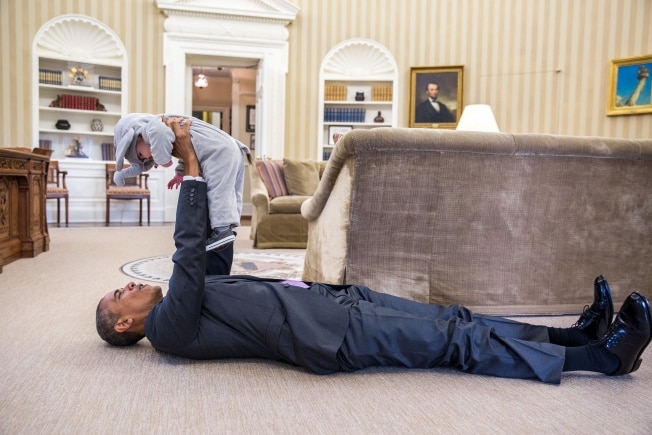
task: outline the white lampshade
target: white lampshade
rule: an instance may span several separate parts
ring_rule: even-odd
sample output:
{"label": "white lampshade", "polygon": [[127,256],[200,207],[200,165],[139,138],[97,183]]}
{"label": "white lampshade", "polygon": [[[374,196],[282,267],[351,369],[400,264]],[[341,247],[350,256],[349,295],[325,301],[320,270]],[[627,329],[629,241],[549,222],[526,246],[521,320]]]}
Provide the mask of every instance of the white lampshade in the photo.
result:
{"label": "white lampshade", "polygon": [[464,107],[461,118],[457,125],[456,130],[465,131],[498,132],[500,131],[490,106],[485,104],[472,104]]}
{"label": "white lampshade", "polygon": [[197,76],[197,80],[195,82],[195,86],[198,88],[202,89],[207,87],[208,86],[208,82],[206,77],[204,74],[200,74]]}

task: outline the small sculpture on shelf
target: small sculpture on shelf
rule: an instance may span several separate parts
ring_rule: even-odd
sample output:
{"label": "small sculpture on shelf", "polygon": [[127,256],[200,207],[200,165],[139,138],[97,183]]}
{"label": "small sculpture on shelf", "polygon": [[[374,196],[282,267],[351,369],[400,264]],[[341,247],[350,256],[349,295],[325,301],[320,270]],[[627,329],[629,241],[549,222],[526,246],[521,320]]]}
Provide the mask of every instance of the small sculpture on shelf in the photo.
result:
{"label": "small sculpture on shelf", "polygon": [[374,122],[377,123],[383,123],[384,121],[384,119],[381,114],[381,111],[378,111],[378,115],[374,118]]}
{"label": "small sculpture on shelf", "polygon": [[364,101],[365,99],[365,97],[364,92],[356,92],[355,99],[355,101]]}
{"label": "small sculpture on shelf", "polygon": [[62,119],[60,119],[55,123],[55,127],[60,130],[69,130],[71,127],[71,125],[68,120]]}
{"label": "small sculpture on shelf", "polygon": [[69,157],[85,158],[89,157],[84,153],[79,137],[77,137],[73,139],[73,143],[66,151],[66,156]]}
{"label": "small sculpture on shelf", "polygon": [[90,125],[91,129],[91,131],[95,132],[99,132],[103,131],[103,123],[101,119],[97,118],[93,118]]}
{"label": "small sculpture on shelf", "polygon": [[89,71],[79,66],[76,67],[71,67],[69,74],[70,84],[77,85],[89,85],[85,82],[90,79]]}

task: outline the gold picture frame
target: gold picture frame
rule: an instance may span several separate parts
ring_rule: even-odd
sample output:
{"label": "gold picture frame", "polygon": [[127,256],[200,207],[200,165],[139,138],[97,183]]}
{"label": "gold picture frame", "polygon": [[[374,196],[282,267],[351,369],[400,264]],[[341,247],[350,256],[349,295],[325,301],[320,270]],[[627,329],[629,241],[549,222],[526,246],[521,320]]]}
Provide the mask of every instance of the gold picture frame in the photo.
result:
{"label": "gold picture frame", "polygon": [[[459,121],[463,107],[464,66],[459,64],[454,66],[424,67],[410,67],[410,74],[409,127],[436,128],[445,128],[454,129]],[[435,84],[437,87],[436,104],[432,104],[428,97],[434,94],[427,89],[432,89]],[[435,106],[439,106],[439,111],[435,110]]]}
{"label": "gold picture frame", "polygon": [[650,73],[652,70],[652,54],[647,55],[610,60],[609,88],[607,106],[607,116],[622,115],[628,115],[648,113],[652,113],[652,82],[650,79]]}

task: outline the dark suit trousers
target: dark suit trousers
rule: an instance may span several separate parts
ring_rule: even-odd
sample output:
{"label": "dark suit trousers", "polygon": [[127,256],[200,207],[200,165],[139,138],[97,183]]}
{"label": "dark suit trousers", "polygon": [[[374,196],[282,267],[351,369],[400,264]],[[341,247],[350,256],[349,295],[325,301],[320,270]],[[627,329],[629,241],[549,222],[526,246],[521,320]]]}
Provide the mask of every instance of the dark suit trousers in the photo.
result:
{"label": "dark suit trousers", "polygon": [[312,284],[311,289],[349,308],[350,325],[338,354],[338,359],[343,371],[351,371],[376,366],[400,366],[412,368],[447,367],[470,373],[512,378],[535,379],[550,383],[560,383],[565,353],[564,347],[549,343],[547,327],[522,323],[499,317],[475,314],[463,307],[455,305],[448,306],[424,304],[373,291],[363,286],[329,286],[321,284]]}

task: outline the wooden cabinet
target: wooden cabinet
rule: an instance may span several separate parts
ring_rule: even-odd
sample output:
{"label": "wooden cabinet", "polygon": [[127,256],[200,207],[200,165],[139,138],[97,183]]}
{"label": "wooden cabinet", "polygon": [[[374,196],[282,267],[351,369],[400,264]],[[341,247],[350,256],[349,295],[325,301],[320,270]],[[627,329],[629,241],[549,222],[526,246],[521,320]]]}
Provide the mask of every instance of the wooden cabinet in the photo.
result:
{"label": "wooden cabinet", "polygon": [[3,265],[20,258],[33,257],[49,249],[49,236],[45,216],[45,197],[48,157],[31,153],[29,149],[22,149],[0,148],[0,273]]}
{"label": "wooden cabinet", "polygon": [[317,148],[317,160],[328,160],[339,135],[356,128],[397,127],[398,111],[397,99],[398,89],[398,72],[396,63],[390,52],[377,42],[366,39],[352,39],[343,42],[334,47],[323,60],[320,71],[319,94],[319,114]]}

